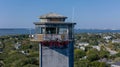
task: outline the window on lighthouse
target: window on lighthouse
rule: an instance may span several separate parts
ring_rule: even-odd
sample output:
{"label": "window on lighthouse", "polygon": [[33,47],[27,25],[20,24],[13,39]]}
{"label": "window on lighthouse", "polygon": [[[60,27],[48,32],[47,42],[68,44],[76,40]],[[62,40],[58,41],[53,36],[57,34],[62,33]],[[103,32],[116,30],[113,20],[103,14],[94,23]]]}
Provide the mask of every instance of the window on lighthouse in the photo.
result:
{"label": "window on lighthouse", "polygon": [[52,27],[52,28],[47,27],[49,28],[46,28],[46,34],[56,34],[56,28]]}
{"label": "window on lighthouse", "polygon": [[60,28],[59,33],[60,34],[67,34],[67,28]]}

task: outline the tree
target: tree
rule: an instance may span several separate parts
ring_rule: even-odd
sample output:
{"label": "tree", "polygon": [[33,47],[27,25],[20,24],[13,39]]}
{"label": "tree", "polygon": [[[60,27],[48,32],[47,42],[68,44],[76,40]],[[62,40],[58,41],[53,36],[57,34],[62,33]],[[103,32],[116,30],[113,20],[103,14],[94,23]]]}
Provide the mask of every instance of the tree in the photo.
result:
{"label": "tree", "polygon": [[85,52],[85,51],[79,49],[75,49],[74,52],[74,56],[75,60],[78,60],[86,55]]}
{"label": "tree", "polygon": [[39,67],[39,66],[32,64],[28,64],[24,66],[22,67]]}
{"label": "tree", "polygon": [[105,50],[101,50],[99,53],[99,57],[102,58],[108,58],[109,56],[109,52]]}
{"label": "tree", "polygon": [[94,61],[99,59],[99,53],[97,49],[91,49],[87,51],[87,59],[90,61]]}
{"label": "tree", "polygon": [[85,51],[87,51],[93,48],[91,47],[93,46],[89,45],[85,47]]}
{"label": "tree", "polygon": [[104,62],[93,61],[95,62],[91,62],[91,67],[107,67],[107,64]]}
{"label": "tree", "polygon": [[119,57],[120,57],[120,51],[114,56]]}
{"label": "tree", "polygon": [[80,61],[75,61],[74,63],[74,67],[90,67],[90,62],[86,60],[78,60]]}
{"label": "tree", "polygon": [[89,40],[90,45],[98,45],[98,41],[96,40]]}

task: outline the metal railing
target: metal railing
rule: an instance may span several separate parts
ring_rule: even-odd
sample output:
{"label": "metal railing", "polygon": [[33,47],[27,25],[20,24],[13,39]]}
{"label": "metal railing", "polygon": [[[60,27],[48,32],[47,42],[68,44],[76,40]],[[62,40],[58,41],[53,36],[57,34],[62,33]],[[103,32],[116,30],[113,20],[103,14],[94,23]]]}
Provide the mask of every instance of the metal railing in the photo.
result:
{"label": "metal railing", "polygon": [[68,37],[68,35],[64,34],[35,34],[33,38],[33,39],[38,41],[51,40],[69,40]]}

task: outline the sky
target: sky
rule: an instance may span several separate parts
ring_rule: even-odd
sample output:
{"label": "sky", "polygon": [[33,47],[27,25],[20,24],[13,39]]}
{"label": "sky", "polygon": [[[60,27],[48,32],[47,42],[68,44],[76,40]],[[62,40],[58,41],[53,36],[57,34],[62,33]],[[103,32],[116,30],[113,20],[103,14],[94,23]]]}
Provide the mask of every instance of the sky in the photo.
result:
{"label": "sky", "polygon": [[74,27],[77,29],[120,29],[120,0],[0,0],[0,28],[33,28],[35,27],[33,23],[34,22],[38,22],[40,21],[39,16],[52,12],[54,12],[68,17],[67,21],[73,21],[78,24]]}

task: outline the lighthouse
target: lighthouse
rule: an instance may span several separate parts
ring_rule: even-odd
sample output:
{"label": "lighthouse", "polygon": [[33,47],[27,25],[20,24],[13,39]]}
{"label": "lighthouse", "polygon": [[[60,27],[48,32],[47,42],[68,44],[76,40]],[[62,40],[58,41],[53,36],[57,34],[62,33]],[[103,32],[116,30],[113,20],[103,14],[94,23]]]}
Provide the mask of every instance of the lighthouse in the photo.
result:
{"label": "lighthouse", "polygon": [[33,41],[39,42],[39,63],[40,67],[74,67],[74,27],[76,23],[69,22],[65,22],[65,21],[67,18],[68,17],[59,14],[53,13],[49,13],[44,15],[43,15],[39,17],[40,21],[38,22],[34,22],[35,26],[35,30],[36,34],[35,32],[33,39],[30,40]]}

